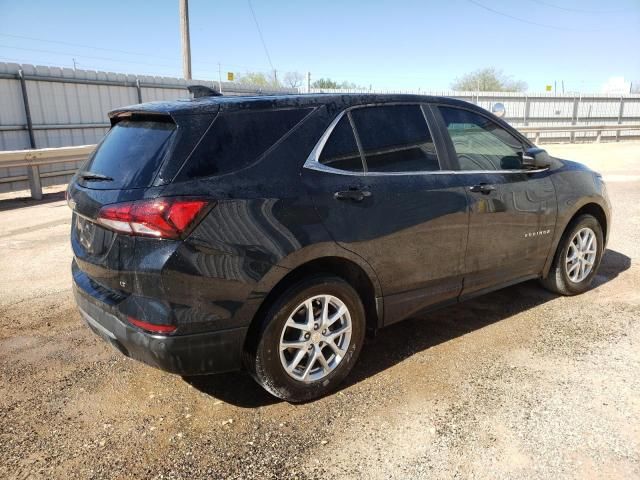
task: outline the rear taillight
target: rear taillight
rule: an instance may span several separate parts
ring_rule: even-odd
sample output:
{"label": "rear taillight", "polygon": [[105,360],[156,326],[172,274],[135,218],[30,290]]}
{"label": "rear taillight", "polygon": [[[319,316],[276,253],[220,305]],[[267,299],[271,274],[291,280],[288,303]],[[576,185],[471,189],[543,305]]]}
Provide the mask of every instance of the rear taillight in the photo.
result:
{"label": "rear taillight", "polygon": [[174,198],[156,198],[158,199],[145,200],[107,205],[101,208],[98,215],[97,222],[106,227],[115,231],[132,235],[174,239],[180,237],[192,224],[209,203],[201,200]]}

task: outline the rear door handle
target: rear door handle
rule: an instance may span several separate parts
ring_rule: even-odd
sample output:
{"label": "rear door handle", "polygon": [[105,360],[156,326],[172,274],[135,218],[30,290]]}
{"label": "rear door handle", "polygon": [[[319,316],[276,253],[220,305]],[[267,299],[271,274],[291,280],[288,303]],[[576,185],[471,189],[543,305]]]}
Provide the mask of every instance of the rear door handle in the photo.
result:
{"label": "rear door handle", "polygon": [[481,184],[475,185],[470,187],[470,191],[476,193],[488,194],[495,190],[497,188],[493,185],[492,185],[484,183],[479,183]]}
{"label": "rear door handle", "polygon": [[367,197],[371,197],[371,191],[364,189],[351,189],[343,191],[338,191],[334,193],[334,198],[340,200],[350,200],[358,202],[363,201]]}

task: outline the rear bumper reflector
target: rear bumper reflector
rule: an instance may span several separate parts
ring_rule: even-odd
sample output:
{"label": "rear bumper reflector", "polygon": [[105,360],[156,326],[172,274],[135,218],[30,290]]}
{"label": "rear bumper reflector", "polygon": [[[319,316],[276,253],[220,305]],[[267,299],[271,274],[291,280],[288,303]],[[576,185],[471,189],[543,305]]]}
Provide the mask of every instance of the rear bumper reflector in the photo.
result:
{"label": "rear bumper reflector", "polygon": [[166,334],[174,332],[176,330],[176,326],[170,325],[159,325],[150,323],[136,319],[132,317],[128,317],[128,321],[133,325],[146,331],[154,333],[159,333]]}

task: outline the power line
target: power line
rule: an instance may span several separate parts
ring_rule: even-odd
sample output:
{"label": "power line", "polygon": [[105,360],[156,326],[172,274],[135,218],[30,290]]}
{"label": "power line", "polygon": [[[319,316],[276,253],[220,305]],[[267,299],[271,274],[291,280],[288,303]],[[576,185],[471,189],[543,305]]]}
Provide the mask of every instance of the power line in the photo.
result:
{"label": "power line", "polygon": [[[4,48],[22,50],[31,52],[51,54],[61,56],[65,56],[90,59],[119,63],[125,63],[135,65],[145,65],[157,68],[154,72],[142,71],[139,69],[135,69],[134,73],[141,75],[147,74],[152,75],[164,75],[171,74],[171,76],[179,77],[179,68],[174,66],[122,60],[103,57],[90,56],[80,55],[75,53],[63,52],[41,49],[34,49],[23,47],[17,47],[5,45],[0,45],[0,48]],[[23,58],[15,58],[2,56],[0,59],[21,64],[27,63],[47,65],[53,67],[58,67],[66,65],[62,62],[52,62],[51,59],[41,60],[30,60]],[[83,62],[76,62],[82,69],[107,70],[104,66],[89,65]],[[245,66],[221,63],[225,67],[237,67],[253,71],[260,71],[263,69]],[[201,70],[205,77],[213,77],[218,75],[217,72],[205,69]],[[122,70],[129,70],[125,66]]]}
{"label": "power line", "polygon": [[[370,80],[384,79],[385,80],[412,80],[431,81],[432,77],[412,74],[402,74],[386,75],[382,76],[373,74],[360,74],[344,72],[323,72],[313,71],[314,75],[321,77],[327,77],[337,79],[359,79],[364,78]],[[176,77],[180,77],[178,71],[178,67],[174,70],[169,70],[150,72],[141,71],[137,69],[131,73],[141,75],[165,75],[169,73]],[[201,70],[203,79],[208,78],[216,78],[218,75],[218,71],[208,70]],[[84,69],[103,70],[103,67],[81,63],[78,65]],[[25,59],[18,59],[14,58],[0,57],[1,59],[18,63],[25,63]],[[266,71],[258,69],[252,71],[261,73]],[[52,52],[61,55],[68,55],[64,53]],[[221,64],[222,66],[229,67],[229,64]],[[29,63],[39,63],[42,61],[28,62]],[[61,65],[49,65],[53,67],[58,67]],[[48,63],[51,61],[47,60],[42,63]],[[119,73],[128,73],[126,72],[116,72]],[[155,66],[153,64],[148,65]]]}
{"label": "power line", "polygon": [[[154,58],[178,62],[178,58],[172,58],[142,53],[116,49],[105,48],[69,42],[46,39],[19,35],[0,33],[0,36],[12,38],[28,40],[40,42],[57,44],[76,47],[80,48],[97,50],[124,54],[128,55],[143,56],[150,58]],[[208,61],[198,60],[197,64],[202,64],[216,66],[220,63],[225,66],[239,68],[249,70],[259,70],[263,67],[248,66],[246,65],[232,64],[215,61]],[[68,55],[66,52],[56,52],[50,51],[44,53],[54,53],[64,55]],[[117,60],[126,63],[139,63],[138,61],[132,62],[133,61]],[[102,59],[105,57],[91,57],[83,55],[86,58]],[[26,47],[21,47],[5,46],[8,48],[24,48]],[[74,53],[70,55],[82,56],[81,55]],[[162,66],[169,66],[165,64]]]}
{"label": "power line", "polygon": [[[56,65],[51,65],[49,60],[43,60],[33,59],[25,60],[24,58],[20,59],[0,56],[0,60],[3,61],[15,63],[22,65],[28,64],[46,66],[50,68],[61,68],[65,67],[65,64],[60,63]],[[148,71],[137,69],[128,72],[126,68],[114,73],[140,76],[144,75],[153,76],[168,76],[170,72]],[[102,71],[109,71],[101,66],[91,65],[83,63],[77,63],[77,66],[84,70]],[[172,74],[169,76],[179,78],[179,74]],[[72,64],[68,64],[69,68]]]}
{"label": "power line", "polygon": [[[141,53],[127,52],[123,50],[117,50],[106,48],[95,47],[66,42],[60,42],[53,40],[47,40],[43,38],[26,37],[18,35],[12,35],[0,33],[1,36],[31,40],[48,43],[54,43],[76,47],[112,52],[125,53],[131,55],[142,55],[146,57],[164,59],[162,60],[179,61],[175,58],[161,57]],[[86,55],[82,55],[75,53],[59,52],[51,50],[35,49],[30,49],[32,50],[44,53],[52,53],[58,55],[74,55],[80,57],[102,60],[115,61],[126,63],[133,63],[138,64],[142,62],[136,61],[118,60],[105,57],[97,57]],[[263,67],[236,64],[232,63],[216,62],[200,62],[206,65],[216,65],[219,63],[227,67],[239,68],[247,70],[259,70]],[[12,48],[16,49],[27,50],[27,47],[17,47],[10,45],[1,45],[5,48]],[[147,64],[157,66],[174,67],[166,64]]]}
{"label": "power line", "polygon": [[[406,75],[397,75],[381,78],[385,81],[394,80],[411,80],[430,83],[433,80],[429,77],[408,74]],[[136,69],[135,71],[129,72],[120,71],[116,73],[139,75],[162,76],[166,75],[159,72],[143,71]],[[14,62],[20,64],[24,64],[26,60],[0,56],[0,61]],[[581,81],[581,90],[590,85],[595,86],[600,86],[603,82],[595,81]],[[452,90],[448,87],[423,87],[433,91],[444,92]],[[217,72],[210,71],[198,80],[211,79],[217,77]],[[387,87],[386,90],[393,91],[416,90],[417,87],[407,87],[403,88]],[[85,69],[92,69],[98,71],[102,70],[102,67],[81,63],[80,66]],[[375,82],[382,77],[374,75],[361,75]],[[332,74],[314,72],[320,76],[324,75],[332,76]],[[363,86],[357,86],[355,90],[368,89]],[[360,77],[360,75],[348,75],[348,78]],[[36,64],[40,63],[40,61],[33,61],[28,63]],[[179,78],[180,74],[173,74],[174,77]],[[567,85],[567,90],[572,91],[572,89]],[[380,89],[386,89],[383,87],[377,87]],[[424,88],[420,86],[418,89]],[[55,66],[60,68],[60,65]],[[573,90],[578,91],[575,88]]]}
{"label": "power line", "polygon": [[[80,55],[75,53],[55,51],[44,49],[34,49],[23,47],[19,47],[4,45],[0,45],[0,48],[6,48],[64,56],[99,60],[117,63],[123,63],[135,65],[145,65],[156,68],[162,71],[156,71],[153,75],[165,75],[170,74],[179,78],[179,67],[173,65],[159,64],[137,61],[130,61],[98,56]],[[431,81],[432,77],[407,73],[379,75],[340,71],[341,72],[313,71],[314,75],[320,77],[327,77],[352,80],[355,79],[366,79],[373,80],[382,78],[386,80],[416,80]],[[225,67],[234,67],[246,69],[250,71],[264,72],[263,68],[259,68],[233,64],[220,63]],[[201,74],[212,79],[218,76],[217,71],[200,68]],[[80,67],[99,70],[105,68],[80,63]],[[18,63],[24,63],[25,59],[6,58],[6,60]],[[141,74],[147,73],[137,69],[134,73]],[[213,65],[213,62],[196,62],[199,64],[203,64],[207,63]],[[51,60],[47,60],[43,63],[49,63]],[[290,69],[293,71],[300,69]]]}
{"label": "power line", "polygon": [[51,43],[82,48],[105,51],[138,56],[151,57],[166,60],[176,60],[171,58],[152,55],[146,53],[134,52],[123,50],[108,48],[99,47],[80,44],[55,40],[51,40],[20,35],[0,33],[0,36],[21,39],[36,41],[40,42]]}
{"label": "power line", "polygon": [[576,29],[540,23],[499,11],[485,5],[475,0],[466,0],[469,2],[483,9],[498,15],[502,16],[525,23],[545,28],[568,31],[579,32],[591,32],[602,31],[602,29],[598,30],[590,30]]}
{"label": "power line", "polygon": [[258,32],[259,36],[267,57],[269,63],[271,67],[271,69],[275,71],[268,49],[264,40],[263,35],[256,16],[250,0],[247,0],[248,5],[250,10]]}
{"label": "power line", "polygon": [[[57,44],[82,48],[127,54],[172,61],[178,61],[178,58],[172,58],[152,55],[150,54],[115,49],[105,48],[68,42],[18,35],[0,33],[0,36],[29,40],[40,42]],[[251,70],[259,70],[260,68],[253,66],[235,64],[221,63],[225,66]],[[222,62],[206,61],[199,60],[198,64],[216,65]],[[62,55],[67,55],[67,53],[49,51],[48,53],[58,53]],[[95,58],[102,59],[102,57],[91,57],[85,56],[85,58]],[[26,48],[24,47],[12,47],[7,46],[7,48]],[[136,61],[128,63],[140,63]],[[75,53],[72,55],[81,56]]]}
{"label": "power line", "polygon": [[530,0],[536,3],[549,7],[570,12],[574,12],[592,14],[606,14],[627,12],[632,10],[628,9],[606,10],[587,10],[561,6],[548,3],[542,0]]}
{"label": "power line", "polygon": [[[433,77],[418,74],[406,73],[389,74],[383,75],[369,74],[350,72],[341,72],[313,71],[314,75],[318,77],[326,77],[338,79],[365,79],[374,80],[378,79],[391,80],[414,80],[431,81]],[[165,75],[169,73],[174,76],[179,77],[179,67],[165,65],[170,69],[162,69],[163,65],[144,62],[126,61],[103,57],[98,57],[79,55],[67,52],[60,52],[48,50],[0,45],[0,48],[9,48],[58,55],[71,56],[76,55],[76,57],[101,60],[119,63],[127,63],[137,65],[147,65],[153,67],[160,67],[161,71],[157,71],[152,74],[159,75]],[[203,76],[211,78],[217,77],[218,71],[210,70],[206,69],[200,69]],[[87,64],[80,63],[81,67],[99,70],[105,68]],[[25,59],[5,58],[6,60],[18,63],[24,63]],[[250,71],[259,72],[266,72],[261,68],[256,68],[243,66]],[[227,67],[240,66],[225,63],[221,63],[222,66]],[[146,74],[137,69],[134,73],[141,74]],[[51,61],[46,59],[45,64]]]}
{"label": "power line", "polygon": [[162,64],[158,64],[146,62],[129,60],[116,59],[107,57],[93,56],[74,53],[66,52],[62,52],[43,49],[38,49],[23,47],[19,47],[7,45],[0,45],[0,48],[4,48],[13,49],[36,52],[41,53],[46,53],[58,55],[65,55],[78,57],[83,58],[88,58],[96,60],[100,60],[119,63],[141,64],[146,65],[157,67],[164,67],[175,68],[175,65]]}

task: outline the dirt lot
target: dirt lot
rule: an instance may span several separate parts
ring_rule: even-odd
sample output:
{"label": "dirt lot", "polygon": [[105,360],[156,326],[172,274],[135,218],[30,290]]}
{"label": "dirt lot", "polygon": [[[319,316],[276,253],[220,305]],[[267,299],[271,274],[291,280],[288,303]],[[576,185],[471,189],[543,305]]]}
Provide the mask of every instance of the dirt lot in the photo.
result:
{"label": "dirt lot", "polygon": [[127,359],[94,336],[83,324],[71,300],[68,235],[70,216],[60,194],[51,194],[43,201],[1,201],[0,211],[0,478],[472,478],[640,478],[640,175],[640,143],[547,147],[554,154],[583,161],[604,171],[615,211],[611,239],[594,289],[580,297],[560,298],[545,292],[534,282],[515,286],[451,308],[392,326],[367,344],[348,384],[338,393],[318,401],[298,406],[276,401],[242,374],[228,374],[191,383]]}

